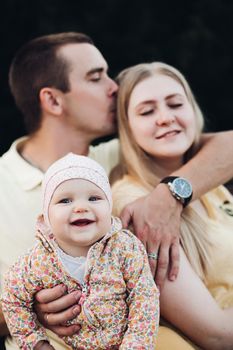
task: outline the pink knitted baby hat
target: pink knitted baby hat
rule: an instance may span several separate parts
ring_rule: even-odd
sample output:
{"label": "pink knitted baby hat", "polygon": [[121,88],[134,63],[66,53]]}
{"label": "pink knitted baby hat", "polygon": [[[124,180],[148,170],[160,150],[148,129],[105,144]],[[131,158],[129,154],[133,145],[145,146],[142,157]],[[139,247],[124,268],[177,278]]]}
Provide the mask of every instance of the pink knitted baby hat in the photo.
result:
{"label": "pink knitted baby hat", "polygon": [[87,157],[77,155],[70,153],[53,163],[48,169],[44,176],[42,184],[43,206],[43,212],[45,221],[48,226],[50,226],[49,222],[48,211],[49,205],[55,190],[60,184],[67,180],[74,179],[84,179],[89,181],[93,183],[99,187],[105,194],[109,203],[111,211],[112,209],[112,199],[111,190],[108,178],[106,173],[102,166],[95,161]]}

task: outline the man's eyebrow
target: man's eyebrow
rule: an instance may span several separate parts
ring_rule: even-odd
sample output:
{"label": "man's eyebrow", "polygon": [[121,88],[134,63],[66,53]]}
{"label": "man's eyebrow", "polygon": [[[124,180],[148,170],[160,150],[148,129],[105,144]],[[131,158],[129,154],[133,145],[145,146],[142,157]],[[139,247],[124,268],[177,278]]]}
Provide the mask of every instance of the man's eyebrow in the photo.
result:
{"label": "man's eyebrow", "polygon": [[94,68],[90,70],[86,73],[87,78],[88,77],[96,73],[101,73],[105,70],[104,69],[103,67],[98,67],[100,68]]}

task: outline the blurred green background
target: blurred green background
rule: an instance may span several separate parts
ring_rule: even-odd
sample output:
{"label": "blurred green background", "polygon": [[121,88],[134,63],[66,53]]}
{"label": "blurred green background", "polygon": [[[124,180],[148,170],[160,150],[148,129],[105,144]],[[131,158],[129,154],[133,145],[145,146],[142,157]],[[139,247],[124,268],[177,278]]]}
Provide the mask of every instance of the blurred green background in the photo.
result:
{"label": "blurred green background", "polygon": [[233,100],[232,96],[233,58],[233,1],[215,0],[176,0],[149,1],[105,0],[88,1],[62,0],[32,1],[26,0],[3,0],[1,4],[1,43],[0,56],[1,60],[0,79],[1,87],[0,102],[0,155],[4,152],[15,138],[22,136],[25,132],[20,115],[15,106],[8,87],[8,72],[10,63],[17,49],[28,40],[37,36],[62,31],[81,31],[90,35],[109,63],[110,73],[113,77],[122,69],[128,66],[146,61],[160,60],[173,65],[182,71],[186,75],[203,110],[207,120],[206,131],[216,131],[233,129]]}

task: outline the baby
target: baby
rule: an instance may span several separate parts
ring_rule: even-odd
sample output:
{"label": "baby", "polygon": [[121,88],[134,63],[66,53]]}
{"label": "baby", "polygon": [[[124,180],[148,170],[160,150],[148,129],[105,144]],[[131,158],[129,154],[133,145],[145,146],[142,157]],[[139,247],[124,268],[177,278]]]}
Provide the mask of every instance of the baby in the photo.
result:
{"label": "baby", "polygon": [[10,333],[16,340],[19,347],[23,349],[53,349],[48,340],[45,330],[38,321],[33,309],[34,295],[41,289],[50,288],[62,283],[66,285],[68,292],[75,290],[82,290],[82,296],[80,300],[81,312],[73,322],[81,324],[81,330],[75,335],[61,338],[74,349],[131,349],[155,349],[159,319],[159,294],[150,271],[146,252],[141,242],[128,230],[123,230],[120,220],[111,216],[112,202],[111,191],[107,176],[103,168],[97,163],[89,158],[70,153],[50,166],[45,175],[42,186],[43,196],[43,214],[38,218],[37,227],[37,243],[29,252],[18,260],[7,273],[2,298],[2,307]]}

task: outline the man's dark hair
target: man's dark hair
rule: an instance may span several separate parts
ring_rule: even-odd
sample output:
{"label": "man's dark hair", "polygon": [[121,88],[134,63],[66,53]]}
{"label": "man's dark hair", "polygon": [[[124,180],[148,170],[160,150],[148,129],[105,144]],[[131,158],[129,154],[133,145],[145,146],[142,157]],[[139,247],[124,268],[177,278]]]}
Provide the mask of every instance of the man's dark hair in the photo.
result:
{"label": "man's dark hair", "polygon": [[62,33],[54,34],[39,37],[32,40],[25,44],[16,54],[10,67],[9,76],[9,85],[17,106],[24,116],[25,127],[29,133],[33,133],[39,129],[41,121],[41,110],[39,98],[40,90],[44,87],[54,87],[64,92],[68,92],[70,88],[69,79],[68,79],[70,68],[69,63],[62,55],[58,54],[58,50],[65,45],[69,44],[84,43],[94,44],[90,37],[82,33],[72,32],[66,32]]}

